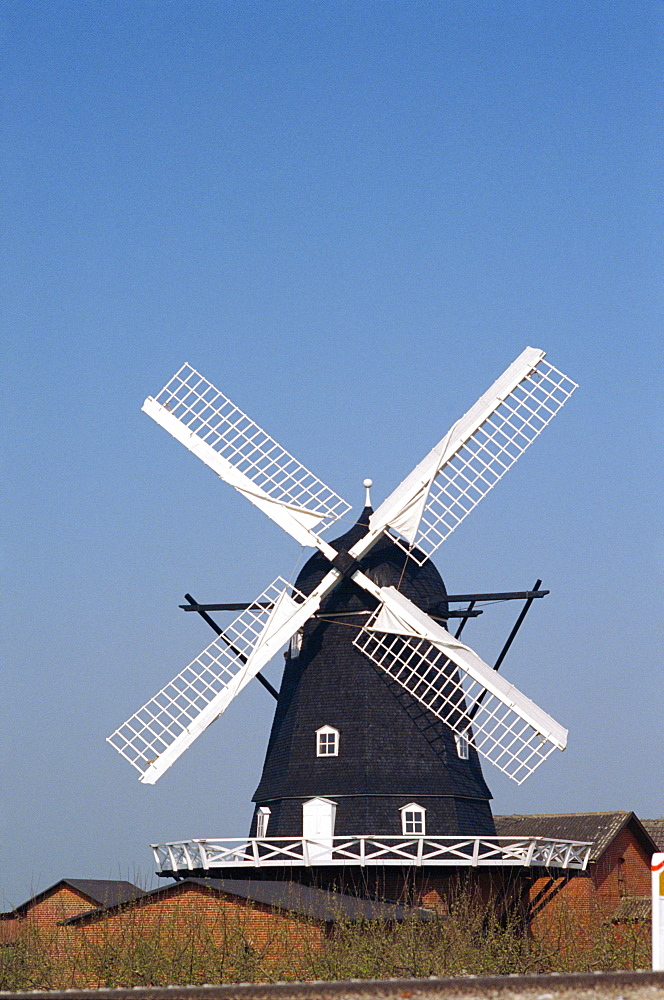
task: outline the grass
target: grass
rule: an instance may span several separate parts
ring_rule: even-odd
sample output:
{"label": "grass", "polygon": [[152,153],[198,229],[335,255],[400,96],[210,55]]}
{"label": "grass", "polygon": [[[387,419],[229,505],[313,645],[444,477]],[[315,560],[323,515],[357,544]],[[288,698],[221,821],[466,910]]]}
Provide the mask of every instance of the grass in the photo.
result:
{"label": "grass", "polygon": [[26,924],[19,941],[0,947],[0,991],[64,989],[74,987],[121,987],[292,980],[482,975],[634,969],[650,967],[649,929],[642,924],[622,925],[619,930],[598,915],[580,926],[578,918],[559,907],[544,936],[535,939],[515,912],[498,919],[495,907],[484,902],[468,888],[458,893],[448,906],[448,912],[424,923],[411,918],[399,924],[377,921],[358,923],[338,921],[327,930],[312,922],[289,919],[272,919],[267,933],[248,908],[243,913],[222,906],[205,917],[195,910],[175,911],[158,922],[139,907],[126,909],[121,920],[108,920],[82,927],[59,927],[46,931]]}

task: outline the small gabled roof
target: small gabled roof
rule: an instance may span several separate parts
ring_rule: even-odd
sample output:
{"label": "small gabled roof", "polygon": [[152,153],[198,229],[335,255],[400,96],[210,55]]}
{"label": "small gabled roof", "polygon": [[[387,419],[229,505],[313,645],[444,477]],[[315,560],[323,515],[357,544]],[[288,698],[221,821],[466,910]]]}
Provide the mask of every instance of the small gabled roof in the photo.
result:
{"label": "small gabled roof", "polygon": [[641,821],[646,830],[656,844],[660,852],[664,851],[664,817],[656,819],[645,819]]}
{"label": "small gabled roof", "polygon": [[[409,916],[421,920],[431,920],[434,915],[432,911],[422,908],[410,907],[358,898],[335,892],[284,881],[201,878],[190,877],[142,894],[140,904],[147,904],[151,898],[180,893],[190,887],[203,888],[220,896],[231,896],[320,921],[402,920]],[[79,924],[109,915],[109,911],[117,911],[123,908],[123,903],[70,917],[62,923],[69,925]]]}
{"label": "small gabled roof", "polygon": [[625,826],[630,825],[646,850],[652,852],[656,846],[651,836],[633,812],[629,811],[617,811],[613,812],[494,816],[497,836],[525,836],[591,842],[592,846],[589,861],[594,862],[599,859]]}
{"label": "small gabled roof", "polygon": [[641,923],[647,923],[651,921],[652,915],[652,899],[649,897],[632,897],[626,896],[621,898],[611,918],[612,923],[634,922]]}
{"label": "small gabled roof", "polygon": [[58,882],[37,894],[7,913],[0,914],[0,918],[7,919],[24,915],[28,909],[38,903],[52,893],[62,888],[69,888],[82,895],[94,906],[113,906],[143,896],[145,892],[131,882],[120,880],[83,879],[62,879]]}

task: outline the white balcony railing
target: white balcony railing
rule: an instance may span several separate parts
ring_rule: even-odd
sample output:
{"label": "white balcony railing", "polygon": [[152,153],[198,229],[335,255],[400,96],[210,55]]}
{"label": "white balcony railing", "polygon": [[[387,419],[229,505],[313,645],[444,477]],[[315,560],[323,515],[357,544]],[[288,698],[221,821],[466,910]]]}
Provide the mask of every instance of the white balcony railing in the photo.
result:
{"label": "white balcony railing", "polygon": [[287,838],[205,839],[184,841],[152,846],[160,873],[206,871],[223,868],[339,866],[402,866],[539,867],[586,870],[592,843],[534,837],[461,837],[391,836],[374,837],[361,835],[350,837],[336,837],[319,842],[299,837]]}

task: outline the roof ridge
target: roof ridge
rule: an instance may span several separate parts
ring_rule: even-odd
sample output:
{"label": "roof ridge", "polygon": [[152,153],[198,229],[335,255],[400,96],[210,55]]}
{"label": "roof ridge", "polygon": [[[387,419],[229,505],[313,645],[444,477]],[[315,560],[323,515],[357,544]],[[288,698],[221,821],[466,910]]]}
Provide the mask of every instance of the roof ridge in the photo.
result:
{"label": "roof ridge", "polygon": [[494,818],[522,818],[572,816],[608,816],[636,814],[631,810],[604,810],[600,811],[565,812],[551,813],[520,813],[500,814],[494,813]]}
{"label": "roof ridge", "polygon": [[[202,888],[287,912],[304,914],[326,922],[342,917],[346,919],[367,919],[385,917],[401,919],[408,913],[417,913],[423,919],[431,919],[432,911],[426,908],[379,900],[367,899],[330,889],[304,885],[298,882],[282,880],[207,878],[190,876],[167,884],[159,886],[134,899],[105,906],[70,917],[62,921],[63,925],[85,923],[112,912],[118,912],[134,904],[149,905],[149,898],[188,886]],[[299,895],[301,906],[297,906]]]}

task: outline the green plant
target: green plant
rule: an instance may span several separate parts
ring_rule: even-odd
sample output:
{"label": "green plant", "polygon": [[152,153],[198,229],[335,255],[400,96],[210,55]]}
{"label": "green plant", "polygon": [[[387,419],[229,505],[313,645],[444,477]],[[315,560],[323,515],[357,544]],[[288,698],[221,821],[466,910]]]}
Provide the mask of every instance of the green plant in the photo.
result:
{"label": "green plant", "polygon": [[70,987],[121,987],[307,979],[328,979],[485,975],[647,968],[650,963],[649,936],[643,924],[623,924],[618,929],[596,912],[580,923],[577,915],[561,905],[552,914],[543,933],[533,936],[517,909],[498,909],[494,903],[483,900],[477,890],[467,884],[450,892],[446,911],[425,922],[412,916],[401,922],[381,920],[352,923],[339,918],[324,929],[313,921],[297,920],[275,912],[270,920],[254,921],[259,911],[234,911],[222,903],[203,909],[175,910],[159,919],[139,906],[126,908],[122,917],[44,932],[27,923],[18,941],[0,948],[0,990],[64,989]]}

